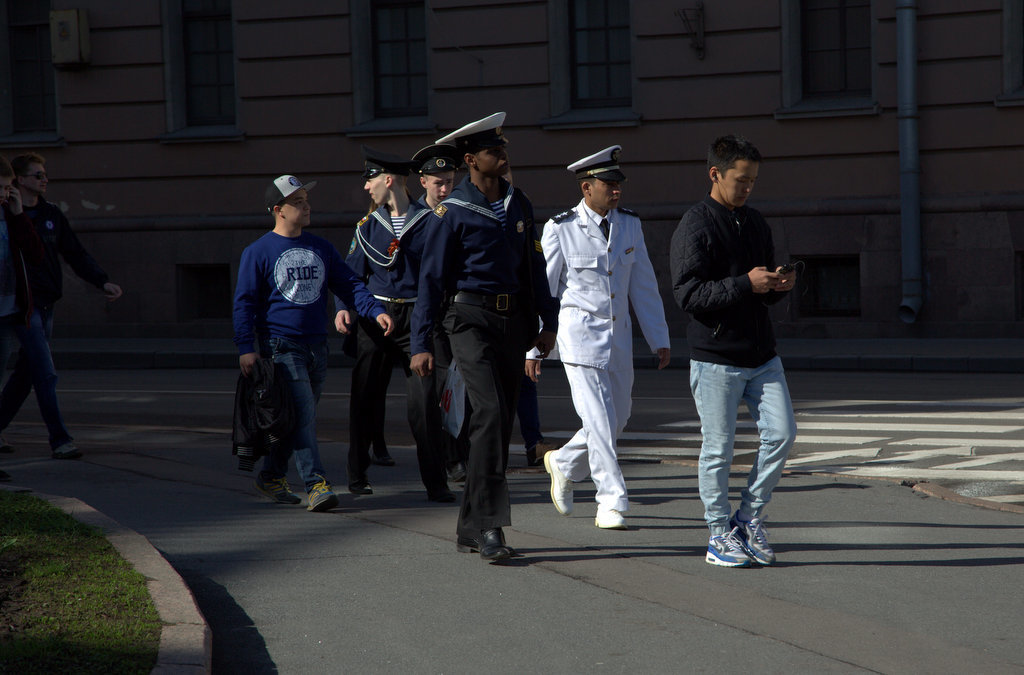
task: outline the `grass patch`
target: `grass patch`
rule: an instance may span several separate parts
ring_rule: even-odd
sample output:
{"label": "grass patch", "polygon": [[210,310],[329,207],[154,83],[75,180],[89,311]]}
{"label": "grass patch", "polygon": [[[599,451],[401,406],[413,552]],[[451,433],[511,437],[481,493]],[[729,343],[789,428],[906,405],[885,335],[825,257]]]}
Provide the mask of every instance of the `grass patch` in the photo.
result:
{"label": "grass patch", "polygon": [[156,664],[161,626],[143,577],[123,560],[98,529],[82,524],[44,500],[25,494],[0,491],[0,673],[149,673]]}

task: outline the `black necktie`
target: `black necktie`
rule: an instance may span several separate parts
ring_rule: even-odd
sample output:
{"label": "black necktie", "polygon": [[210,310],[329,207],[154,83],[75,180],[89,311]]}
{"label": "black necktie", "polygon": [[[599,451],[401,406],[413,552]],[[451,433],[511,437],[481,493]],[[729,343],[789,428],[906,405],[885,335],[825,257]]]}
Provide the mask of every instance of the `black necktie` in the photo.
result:
{"label": "black necktie", "polygon": [[609,238],[610,227],[607,219],[602,219],[599,226],[607,242]]}

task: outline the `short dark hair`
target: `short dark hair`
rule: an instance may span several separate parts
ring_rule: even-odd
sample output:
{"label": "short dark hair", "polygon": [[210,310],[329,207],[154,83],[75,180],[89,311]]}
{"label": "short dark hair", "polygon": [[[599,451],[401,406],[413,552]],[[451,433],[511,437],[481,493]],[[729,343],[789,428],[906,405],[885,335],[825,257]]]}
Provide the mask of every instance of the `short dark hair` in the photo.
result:
{"label": "short dark hair", "polygon": [[0,177],[7,178],[15,178],[15,173],[9,161],[4,157],[0,154]]}
{"label": "short dark hair", "polygon": [[11,161],[11,165],[15,173],[19,176],[23,176],[28,175],[29,165],[33,163],[37,163],[45,166],[45,158],[37,153],[31,152],[17,155]]}
{"label": "short dark hair", "polygon": [[762,159],[760,152],[753,143],[740,136],[732,135],[725,135],[715,139],[708,148],[707,163],[707,168],[717,167],[719,171],[724,174],[728,169],[733,167],[738,160],[745,160],[760,163]]}

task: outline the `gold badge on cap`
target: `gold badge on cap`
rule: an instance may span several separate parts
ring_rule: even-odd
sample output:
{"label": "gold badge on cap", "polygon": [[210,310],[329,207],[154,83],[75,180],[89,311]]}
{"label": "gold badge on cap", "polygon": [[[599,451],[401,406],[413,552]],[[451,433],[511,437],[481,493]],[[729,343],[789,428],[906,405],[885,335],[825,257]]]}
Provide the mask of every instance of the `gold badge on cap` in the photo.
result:
{"label": "gold badge on cap", "polygon": [[435,161],[435,165],[440,168],[443,168],[445,165],[445,159],[441,158],[437,158]]}
{"label": "gold badge on cap", "polygon": [[521,220],[517,222],[516,227],[518,233],[522,233],[524,230],[524,224]]}

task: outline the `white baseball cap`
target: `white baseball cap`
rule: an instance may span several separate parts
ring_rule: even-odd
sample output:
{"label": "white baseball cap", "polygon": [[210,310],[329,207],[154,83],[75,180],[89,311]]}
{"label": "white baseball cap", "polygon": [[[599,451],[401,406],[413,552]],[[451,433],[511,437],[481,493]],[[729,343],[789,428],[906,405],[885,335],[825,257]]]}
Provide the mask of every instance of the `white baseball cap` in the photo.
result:
{"label": "white baseball cap", "polygon": [[265,192],[265,204],[269,212],[272,212],[274,206],[275,206],[299,189],[304,189],[308,191],[317,185],[317,181],[313,181],[303,184],[299,179],[292,175],[281,175],[272,182]]}

